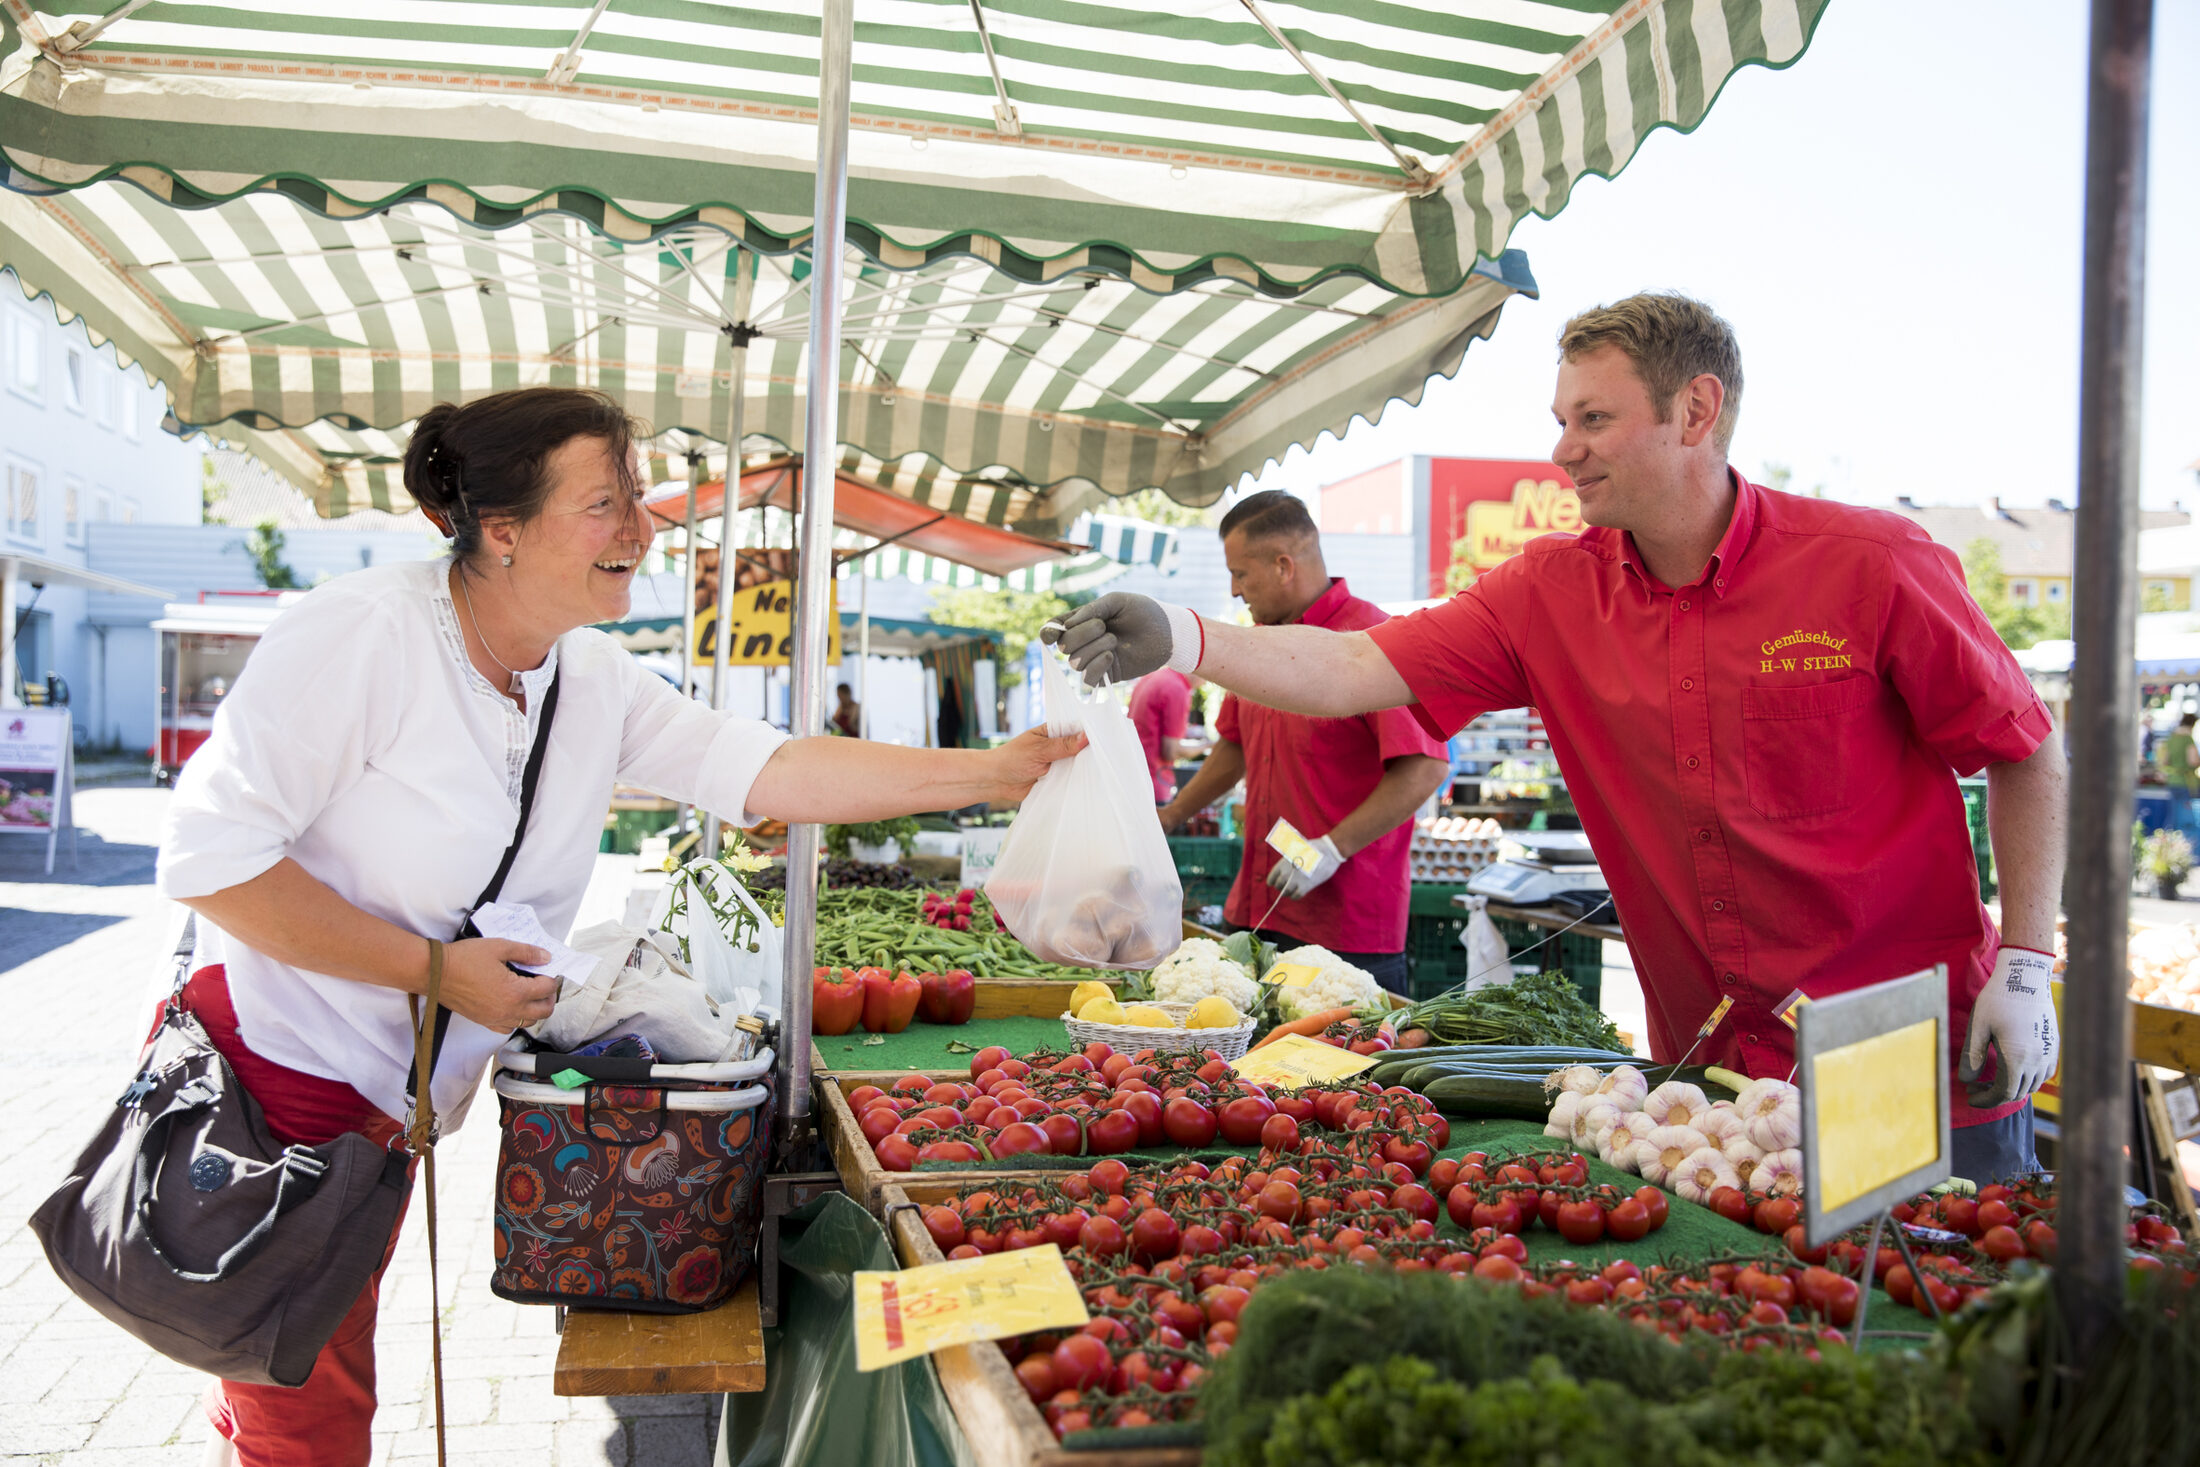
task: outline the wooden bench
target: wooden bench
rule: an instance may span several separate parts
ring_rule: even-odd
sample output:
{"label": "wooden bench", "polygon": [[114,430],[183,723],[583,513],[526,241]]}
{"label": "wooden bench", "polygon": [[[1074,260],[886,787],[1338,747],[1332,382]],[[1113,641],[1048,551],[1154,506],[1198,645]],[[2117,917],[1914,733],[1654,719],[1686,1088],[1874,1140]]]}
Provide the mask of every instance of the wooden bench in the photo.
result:
{"label": "wooden bench", "polygon": [[678,1315],[575,1309],[565,1313],[553,1381],[554,1394],[565,1396],[749,1393],[764,1389],[766,1363],[759,1304],[759,1283],[753,1278],[721,1305],[701,1313]]}

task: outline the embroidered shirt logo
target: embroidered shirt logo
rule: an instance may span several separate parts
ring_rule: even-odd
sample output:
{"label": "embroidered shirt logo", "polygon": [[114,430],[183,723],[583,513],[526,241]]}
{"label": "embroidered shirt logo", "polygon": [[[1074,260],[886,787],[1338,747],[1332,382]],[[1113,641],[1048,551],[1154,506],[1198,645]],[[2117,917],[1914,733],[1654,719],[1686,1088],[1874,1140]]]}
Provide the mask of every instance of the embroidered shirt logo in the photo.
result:
{"label": "embroidered shirt logo", "polygon": [[[1853,667],[1853,655],[1842,652],[1850,638],[1836,637],[1824,631],[1798,630],[1761,642],[1760,673],[1833,670]],[[1813,646],[1825,648],[1825,653],[1792,656],[1779,656],[1785,649]]]}

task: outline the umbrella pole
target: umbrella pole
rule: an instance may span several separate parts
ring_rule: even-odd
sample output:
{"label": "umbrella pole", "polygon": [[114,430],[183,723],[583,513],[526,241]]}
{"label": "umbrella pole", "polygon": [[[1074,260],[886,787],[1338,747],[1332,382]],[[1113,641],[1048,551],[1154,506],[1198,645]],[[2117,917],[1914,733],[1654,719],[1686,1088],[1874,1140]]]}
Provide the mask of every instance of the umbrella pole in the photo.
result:
{"label": "umbrella pole", "polygon": [[2126,974],[2135,744],[2134,624],[2152,0],[2093,0],[2089,68],[2076,565],[2074,694],[2070,720],[2069,874],[2066,883],[2071,982],[2065,984],[2060,1178],[2066,1190],[2055,1282],[2080,1361],[2091,1357],[2119,1322],[2123,1289],[2132,1066]]}
{"label": "umbrella pole", "polygon": [[[680,671],[683,697],[692,697],[694,690],[694,652],[692,638],[697,619],[695,603],[699,575],[696,542],[697,497],[706,469],[706,461],[691,443],[688,454],[689,478],[685,504],[683,549],[684,571],[684,592],[681,622]],[[695,806],[682,806],[679,826],[684,831],[695,816]]]}
{"label": "umbrella pole", "polygon": [[[793,649],[791,725],[795,737],[817,737],[824,729],[824,687],[831,613],[832,541],[840,355],[841,255],[845,231],[847,152],[853,0],[824,0],[821,31],[818,149],[811,243],[812,268],[798,572]],[[816,935],[817,857],[822,830],[815,824],[797,824],[790,829],[786,892],[784,1012],[778,1058],[782,1145],[800,1144],[808,1132],[811,1101],[811,978]]]}
{"label": "umbrella pole", "polygon": [[[740,489],[740,447],[745,431],[745,392],[748,343],[746,334],[737,332],[732,337],[727,446],[728,457],[721,498],[718,581],[715,599],[711,700],[713,710],[725,709],[731,640],[729,631],[737,571],[735,526]],[[734,310],[738,322],[747,323],[756,264],[752,256],[738,244],[733,247],[735,275]],[[705,816],[700,855],[713,859],[721,853],[721,821],[715,813]]]}
{"label": "umbrella pole", "polygon": [[859,583],[859,626],[857,680],[857,697],[859,705],[859,737],[868,738],[870,711],[867,689],[870,620],[868,615],[867,592],[868,580],[867,555],[858,558],[857,567]]}

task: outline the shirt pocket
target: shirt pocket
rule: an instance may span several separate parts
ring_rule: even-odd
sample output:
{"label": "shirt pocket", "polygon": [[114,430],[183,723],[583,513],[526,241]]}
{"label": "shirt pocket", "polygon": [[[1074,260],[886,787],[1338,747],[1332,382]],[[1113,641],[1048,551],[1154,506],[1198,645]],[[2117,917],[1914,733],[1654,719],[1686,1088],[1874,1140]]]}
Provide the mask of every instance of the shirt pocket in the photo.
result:
{"label": "shirt pocket", "polygon": [[1775,820],[1830,815],[1850,810],[1877,785],[1885,758],[1877,706],[1881,689],[1878,677],[1866,674],[1826,683],[1795,687],[1750,686],[1743,689],[1744,763],[1749,805],[1759,814]]}

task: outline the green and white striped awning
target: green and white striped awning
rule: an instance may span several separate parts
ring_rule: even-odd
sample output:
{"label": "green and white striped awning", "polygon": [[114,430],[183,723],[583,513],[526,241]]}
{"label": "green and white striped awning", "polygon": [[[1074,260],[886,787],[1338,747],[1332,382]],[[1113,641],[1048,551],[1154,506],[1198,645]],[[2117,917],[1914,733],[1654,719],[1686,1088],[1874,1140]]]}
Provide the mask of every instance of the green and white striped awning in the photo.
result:
{"label": "green and white striped awning", "polygon": [[[1099,266],[1162,294],[1217,275],[1287,293],[1340,270],[1408,295],[1444,296],[1464,286],[1528,212],[1554,214],[1582,174],[1616,175],[1651,129],[1694,127],[1738,66],[1790,64],[1804,50],[1826,0],[862,0],[855,21],[848,218],[850,243],[893,269],[976,255],[1028,283]],[[820,25],[816,0],[762,6],[703,0],[100,0],[57,7],[3,0],[0,20],[0,149],[14,190],[69,190],[117,174],[184,208],[274,190],[338,218],[421,199],[481,227],[564,213],[629,243],[700,224],[777,254],[803,242],[811,210]]]}
{"label": "green and white striped awning", "polygon": [[[294,477],[330,505],[402,510],[398,430],[433,404],[543,382],[603,388],[660,431],[716,441],[727,432],[734,333],[747,329],[745,426],[750,443],[799,449],[803,426],[809,276],[805,257],[762,256],[748,316],[736,314],[732,238],[715,229],[685,226],[638,245],[603,238],[572,217],[546,214],[491,232],[422,202],[341,221],[264,190],[204,209],[180,210],[119,179],[44,198],[0,192],[0,262],[14,265],[27,291],[47,290],[173,389],[177,418],[194,427],[234,423],[297,449]],[[1534,285],[1518,252],[1477,264],[1470,284],[1441,298],[1406,297],[1353,275],[1333,274],[1285,300],[1218,276],[1161,296],[1097,268],[1025,285],[980,259],[946,258],[910,271],[887,270],[851,249],[845,253],[841,436],[852,451],[877,462],[924,462],[915,478],[990,476],[1039,500],[1019,520],[1062,524],[1094,498],[1157,486],[1186,503],[1210,503],[1272,456],[1420,393],[1430,376],[1455,372],[1469,341],[1490,335],[1504,301]]]}

